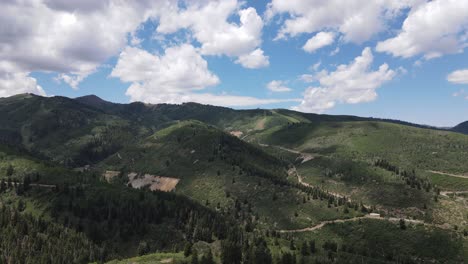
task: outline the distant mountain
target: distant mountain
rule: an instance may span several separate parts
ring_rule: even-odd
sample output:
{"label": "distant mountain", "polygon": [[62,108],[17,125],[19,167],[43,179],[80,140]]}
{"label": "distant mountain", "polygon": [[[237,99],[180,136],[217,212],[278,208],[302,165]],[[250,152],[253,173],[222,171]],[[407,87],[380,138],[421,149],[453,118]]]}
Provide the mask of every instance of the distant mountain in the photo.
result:
{"label": "distant mountain", "polygon": [[417,124],[399,120],[369,117],[362,117],[347,115],[329,115],[323,114],[305,113],[284,109],[279,109],[267,110],[263,109],[235,110],[231,108],[210,105],[206,105],[192,102],[180,104],[159,104],[155,105],[138,102],[134,102],[129,104],[119,104],[106,101],[94,95],[88,95],[81,97],[75,98],[75,100],[103,111],[112,114],[124,115],[133,118],[146,119],[153,122],[160,119],[181,120],[186,120],[193,119],[219,126],[229,128],[229,124],[240,119],[247,119],[262,116],[275,116],[288,117],[292,122],[291,117],[298,122],[358,121],[379,121],[393,123],[421,128],[426,128],[440,130],[448,130],[448,129],[425,125]]}
{"label": "distant mountain", "polygon": [[[149,135],[162,128],[166,127],[175,121],[195,120],[212,125],[220,129],[246,139],[257,132],[296,123],[349,122],[367,121],[392,123],[419,128],[445,130],[396,120],[340,115],[326,115],[306,113],[283,109],[267,109],[235,110],[230,108],[192,103],[186,103],[178,105],[168,104],[159,104],[155,105],[138,102],[127,104],[119,104],[106,101],[94,95],[85,96],[74,99],[59,96],[53,97],[45,97],[29,94],[23,94],[5,98],[0,98],[0,141],[23,145],[27,149],[38,149],[58,160],[62,160],[72,164],[76,163],[76,157],[70,157],[67,153],[71,152],[78,153],[75,148],[82,149],[83,144],[91,144],[89,135],[103,135],[110,132],[106,130],[112,127],[114,136],[119,130],[119,140],[129,143],[136,139],[133,134]],[[466,131],[466,125],[461,124],[452,130],[462,132]],[[100,148],[98,151],[111,152],[113,151]],[[106,155],[98,155],[101,159]],[[115,144],[121,145],[122,141]]]}
{"label": "distant mountain", "polygon": [[468,134],[468,121],[464,121],[466,122],[463,122],[452,128],[451,130],[457,132],[461,133]]}
{"label": "distant mountain", "polygon": [[84,96],[75,98],[75,100],[84,104],[98,108],[102,108],[110,106],[114,104],[114,103],[106,101],[95,95],[88,95]]}

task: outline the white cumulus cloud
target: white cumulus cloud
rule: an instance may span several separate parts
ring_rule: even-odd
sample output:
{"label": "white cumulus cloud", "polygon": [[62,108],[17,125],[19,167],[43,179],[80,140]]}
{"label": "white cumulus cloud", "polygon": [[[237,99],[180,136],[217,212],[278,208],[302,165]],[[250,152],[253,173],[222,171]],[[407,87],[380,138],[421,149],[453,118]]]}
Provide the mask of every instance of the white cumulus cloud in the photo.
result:
{"label": "white cumulus cloud", "polygon": [[386,82],[392,80],[396,74],[395,70],[391,70],[387,64],[382,64],[377,70],[373,71],[371,67],[373,60],[373,55],[370,48],[365,48],[362,52],[361,56],[356,57],[350,64],[344,65],[339,65],[336,70],[332,72],[328,72],[324,70],[318,73],[316,77],[320,85],[315,87],[310,87],[306,89],[302,102],[293,109],[306,112],[316,112],[320,113],[335,106],[338,103],[344,103],[353,104],[372,101],[377,97],[376,89]]}
{"label": "white cumulus cloud", "polygon": [[165,54],[161,56],[154,55],[144,50],[133,47],[127,47],[120,55],[118,62],[111,74],[112,77],[116,77],[125,82],[133,82],[127,93],[133,100],[144,101],[145,97],[153,94],[157,95],[163,93],[178,93],[204,89],[207,87],[219,84],[219,78],[209,71],[207,63],[196,50],[192,45],[186,44],[166,49]]}
{"label": "white cumulus cloud", "polygon": [[269,66],[269,56],[264,55],[264,54],[263,50],[259,49],[257,49],[251,52],[251,53],[239,56],[239,57],[236,61],[236,63],[240,64],[244,67],[246,68],[253,69],[261,68]]}
{"label": "white cumulus cloud", "polygon": [[319,32],[314,36],[307,41],[303,48],[306,52],[312,53],[319,49],[332,44],[334,42],[335,34],[332,32]]}
{"label": "white cumulus cloud", "polygon": [[125,94],[133,101],[140,101],[150,103],[172,103],[179,104],[185,102],[196,102],[208,104],[227,106],[247,106],[294,101],[298,99],[263,99],[245,96],[227,95],[229,94],[196,93],[214,85],[220,84],[219,78],[208,69],[208,64],[197,49],[189,44],[181,44],[183,45],[167,48],[163,55],[158,55],[152,54],[142,49],[134,47],[127,47],[120,55],[117,63],[110,76],[118,78],[122,81],[132,83]]}
{"label": "white cumulus cloud", "polygon": [[300,80],[306,83],[310,83],[314,81],[315,79],[314,75],[310,74],[303,74],[299,76],[299,80]]}
{"label": "white cumulus cloud", "polygon": [[[163,8],[178,4],[173,1],[167,0],[152,1],[148,0],[128,1],[109,0],[97,1],[86,0],[82,1],[48,0],[24,0],[22,1],[3,1],[0,5],[0,63],[14,65],[7,74],[10,80],[17,80],[21,79],[32,81],[31,72],[54,72],[58,74],[56,80],[62,80],[76,88],[82,80],[95,71],[99,65],[111,57],[119,53],[126,45],[129,33],[133,32],[141,23],[151,18],[156,18]],[[14,86],[9,93],[23,92],[19,86]]]}
{"label": "white cumulus cloud", "polygon": [[42,87],[38,85],[36,79],[28,76],[28,73],[15,69],[14,65],[4,62],[0,62],[0,97],[6,97],[11,96],[15,94],[22,93],[32,93],[41,95],[45,96],[46,94],[42,88]]}
{"label": "white cumulus cloud", "polygon": [[[230,57],[238,58],[236,62],[247,68],[258,68],[268,66],[268,56],[264,56],[262,51],[259,47],[262,42],[262,36],[263,22],[261,17],[257,13],[255,8],[251,7],[243,9],[237,0],[218,0],[214,1],[187,1],[185,7],[168,10],[160,17],[160,23],[157,28],[157,32],[161,34],[167,34],[174,33],[182,29],[188,29],[192,32],[194,37],[201,45],[201,53],[204,55],[226,55]],[[229,19],[234,15],[239,18],[239,23],[230,22]]]}
{"label": "white cumulus cloud", "polygon": [[452,83],[459,84],[468,84],[468,69],[461,69],[463,70],[458,70],[451,73],[447,76],[447,80]]}
{"label": "white cumulus cloud", "polygon": [[445,54],[449,54],[461,52],[468,44],[468,1],[462,0],[435,0],[413,7],[403,24],[402,29],[397,36],[378,43],[376,50],[380,52],[386,52],[398,57],[402,57],[406,58],[422,54],[427,59],[439,57]]}
{"label": "white cumulus cloud", "polygon": [[285,38],[289,36],[296,36],[303,33],[312,33],[331,29],[343,34],[345,42],[361,43],[368,40],[377,33],[381,32],[387,28],[386,22],[398,15],[400,10],[415,5],[423,0],[381,0],[377,1],[359,0],[330,0],[326,1],[320,0],[273,0],[268,6],[265,17],[270,20],[276,15],[285,13],[289,14],[289,18],[285,19],[277,35],[278,39]]}
{"label": "white cumulus cloud", "polygon": [[288,92],[292,91],[292,89],[286,86],[284,82],[284,81],[277,80],[273,80],[267,84],[267,89],[273,92]]}

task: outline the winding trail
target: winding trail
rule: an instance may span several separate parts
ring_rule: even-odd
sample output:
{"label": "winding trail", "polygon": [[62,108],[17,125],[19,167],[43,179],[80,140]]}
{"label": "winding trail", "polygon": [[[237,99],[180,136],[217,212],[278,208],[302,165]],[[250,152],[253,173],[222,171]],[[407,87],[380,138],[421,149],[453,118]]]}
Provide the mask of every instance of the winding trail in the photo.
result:
{"label": "winding trail", "polygon": [[453,177],[462,178],[468,179],[468,175],[465,175],[455,174],[443,172],[430,170],[426,170],[429,172],[442,175],[449,176]]}
{"label": "winding trail", "polygon": [[[306,153],[291,149],[280,146],[272,145],[271,146],[288,152],[300,155],[297,159],[302,159],[301,164],[302,164],[315,158],[315,156],[309,153]],[[310,184],[304,181],[302,175],[298,172],[296,167],[295,165],[291,163],[291,167],[288,171],[288,175],[290,175],[295,174],[298,180],[299,184],[300,184],[306,187],[315,188],[316,186]],[[327,191],[326,192],[328,193],[339,198],[344,198],[346,197],[350,202],[351,200],[350,198],[338,193]],[[260,146],[264,147],[268,147],[271,145],[266,144],[259,144]]]}
{"label": "winding trail", "polygon": [[[389,217],[382,217],[378,215],[367,214],[363,216],[345,219],[339,219],[333,220],[323,221],[313,226],[308,227],[300,229],[284,230],[276,230],[280,233],[294,233],[309,232],[313,231],[318,230],[329,224],[338,223],[350,222],[354,221],[358,221],[362,219],[371,219],[383,221],[388,221],[392,222],[397,223],[402,219],[407,223],[416,224],[420,224],[426,226],[435,227],[445,229],[448,227],[447,226],[427,223],[421,220],[417,220],[401,218]],[[301,164],[313,159],[315,157],[311,154],[302,152],[292,149],[290,149],[280,146],[271,145],[272,147],[273,147],[292,153],[300,155],[297,159],[302,159]],[[291,167],[288,171],[288,175],[292,175],[295,174],[298,180],[299,184],[308,187],[314,187],[314,186],[304,181],[302,176],[297,170],[296,166],[291,163]],[[468,175],[460,175],[441,172],[437,171],[433,171],[429,170],[429,172],[435,173],[448,176],[462,178],[468,178]],[[441,191],[440,194],[447,197],[450,194],[463,194],[468,193],[468,191]],[[345,198],[341,193],[327,192],[336,197]],[[269,147],[270,145],[265,144],[258,144],[264,147]],[[369,208],[367,205],[363,205],[364,207]],[[352,200],[348,197],[346,197],[350,201]]]}
{"label": "winding trail", "polygon": [[[302,159],[301,163],[304,163],[315,158],[315,156],[309,153],[306,153],[302,152],[292,149],[287,148],[280,146],[275,145],[271,145],[273,147],[286,151],[292,153],[300,155],[298,158],[298,159]],[[258,144],[261,146],[265,147],[269,147],[270,145],[266,144]]]}
{"label": "winding trail", "polygon": [[[295,166],[293,164],[293,167],[288,171],[288,175],[296,174],[296,176],[298,179],[298,181],[301,185],[312,188],[317,187],[306,182],[304,182],[302,175],[298,172]],[[350,202],[351,200],[350,198],[338,193],[327,191],[326,191],[327,193],[337,197],[340,198],[344,198],[346,197]]]}
{"label": "winding trail", "polygon": [[[407,223],[417,224],[421,224],[427,226],[436,227],[446,229],[446,226],[427,223],[421,220],[407,219],[403,218],[389,217],[383,217],[376,215],[368,214],[363,216],[345,219],[340,219],[324,221],[320,222],[319,224],[301,229],[283,230],[278,230],[278,232],[283,233],[294,233],[307,232],[316,230],[320,229],[328,224],[349,222],[352,221],[357,221],[361,219],[373,219],[377,220],[394,222],[398,223],[402,219]],[[270,146],[292,153],[300,155],[297,159],[302,159],[301,164],[313,159],[315,157],[311,154],[302,152],[292,149],[287,148],[280,146],[272,145]],[[302,176],[297,170],[296,166],[294,164],[290,164],[293,166],[288,170],[288,175],[296,174],[299,183],[304,186],[309,187],[316,187],[304,181]],[[457,191],[451,192],[447,191],[445,192],[441,192],[441,195],[448,196],[448,194],[459,194],[468,193],[468,191]],[[341,198],[345,198],[352,202],[350,198],[338,193],[326,191],[330,194],[336,197]],[[459,177],[464,178],[468,178],[468,176],[459,175],[443,173],[434,171],[429,172],[437,173],[445,175]],[[270,145],[264,144],[259,144],[260,146],[265,147],[269,147]],[[371,207],[363,204],[363,206],[369,209]]]}
{"label": "winding trail", "polygon": [[451,194],[456,194],[454,195],[461,194],[468,194],[468,191],[442,191],[441,190],[440,195],[445,196],[447,196]]}
{"label": "winding trail", "polygon": [[[357,221],[361,219],[373,219],[385,221],[398,222],[403,219],[408,223],[418,224],[422,224],[426,226],[432,226],[442,228],[446,228],[443,226],[426,223],[420,220],[405,219],[403,218],[387,217],[373,216],[375,215],[368,214],[368,215],[346,219],[340,219],[325,221],[321,222],[317,225],[301,229],[289,230],[279,230],[280,233],[292,233],[305,232],[317,230],[323,227],[328,224],[337,223],[342,223],[352,221]],[[303,158],[301,164],[314,158],[311,154],[298,151],[293,149],[289,149],[284,147],[272,145],[274,147],[293,153],[300,155],[298,158]],[[292,168],[288,171],[288,175],[296,174],[299,183],[304,186],[309,187],[316,187],[304,181],[302,176],[297,170],[296,166],[292,163]],[[341,198],[345,198],[351,202],[352,202],[352,199],[341,194],[327,191],[330,194],[336,197]],[[441,192],[441,195],[446,196],[452,193],[459,194],[468,193],[468,191],[464,191],[450,192]],[[361,204],[367,209],[371,208],[369,205]],[[268,147],[269,145],[264,144],[260,144],[261,146]]]}
{"label": "winding trail", "polygon": [[31,186],[36,187],[48,188],[52,188],[56,187],[56,185],[42,184],[30,183],[32,184],[28,184]]}
{"label": "winding trail", "polygon": [[377,220],[394,222],[398,222],[402,219],[407,223],[418,224],[422,224],[428,226],[434,226],[438,227],[443,228],[442,226],[430,224],[424,222],[420,220],[405,219],[401,218],[397,218],[392,217],[386,218],[378,216],[374,216],[369,214],[364,216],[351,218],[347,219],[339,219],[335,220],[323,221],[316,225],[309,227],[301,229],[283,230],[278,230],[278,232],[283,233],[297,233],[313,231],[320,229],[326,225],[328,224],[339,223],[349,222],[353,221],[357,221],[361,219],[373,219]]}
{"label": "winding trail", "polygon": [[[56,185],[44,184],[34,183],[30,183],[29,186],[34,187],[48,188],[52,188],[56,187]],[[13,181],[10,183],[17,185],[23,184],[22,182],[14,181]]]}

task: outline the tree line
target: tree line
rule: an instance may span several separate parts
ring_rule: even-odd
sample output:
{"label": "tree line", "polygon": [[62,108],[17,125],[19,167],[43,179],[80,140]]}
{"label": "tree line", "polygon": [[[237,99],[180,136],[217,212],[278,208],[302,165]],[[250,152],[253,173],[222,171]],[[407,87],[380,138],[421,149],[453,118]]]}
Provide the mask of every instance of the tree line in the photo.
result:
{"label": "tree line", "polygon": [[416,172],[414,169],[410,170],[406,170],[398,167],[399,166],[393,165],[391,163],[384,159],[378,159],[374,162],[374,166],[376,166],[382,168],[386,170],[394,173],[402,178],[406,183],[406,184],[412,188],[416,188],[420,190],[423,189],[427,192],[428,192],[434,188],[430,181],[428,179],[424,179],[417,177]]}

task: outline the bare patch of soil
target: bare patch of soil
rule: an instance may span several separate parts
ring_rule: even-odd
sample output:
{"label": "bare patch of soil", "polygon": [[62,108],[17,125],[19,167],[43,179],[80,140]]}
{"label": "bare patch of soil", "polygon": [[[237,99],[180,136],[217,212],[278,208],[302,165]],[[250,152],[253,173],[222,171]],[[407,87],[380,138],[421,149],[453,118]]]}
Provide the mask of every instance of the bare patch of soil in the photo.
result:
{"label": "bare patch of soil", "polygon": [[256,124],[254,129],[257,130],[263,130],[265,129],[266,117],[261,119],[256,123]]}
{"label": "bare patch of soil", "polygon": [[134,188],[138,189],[146,187],[149,187],[151,191],[158,190],[168,192],[173,191],[180,180],[176,178],[166,177],[159,176],[147,174],[140,176],[136,173],[128,173],[129,182],[128,183]]}
{"label": "bare patch of soil", "polygon": [[238,137],[239,139],[243,134],[243,132],[241,131],[230,131],[229,133],[234,136]]}
{"label": "bare patch of soil", "polygon": [[118,176],[120,172],[118,171],[105,171],[103,175],[103,176],[107,182],[111,182],[114,177]]}

